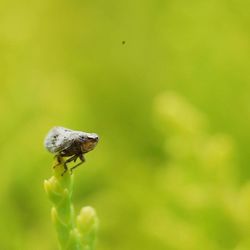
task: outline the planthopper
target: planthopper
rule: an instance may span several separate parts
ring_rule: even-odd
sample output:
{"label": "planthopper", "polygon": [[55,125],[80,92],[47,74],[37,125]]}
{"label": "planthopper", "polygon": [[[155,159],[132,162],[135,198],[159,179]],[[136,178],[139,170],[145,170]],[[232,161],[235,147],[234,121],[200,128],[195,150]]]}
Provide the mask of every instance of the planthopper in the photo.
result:
{"label": "planthopper", "polygon": [[66,173],[68,169],[67,164],[73,161],[75,162],[79,158],[81,161],[74,166],[70,168],[70,172],[71,171],[80,165],[85,161],[84,154],[85,154],[94,149],[98,142],[99,138],[97,134],[78,131],[73,130],[58,126],[51,129],[48,133],[45,139],[44,144],[45,148],[50,152],[57,158],[58,164],[54,166],[54,167],[62,163],[62,157],[68,157],[66,161],[63,162],[64,170],[62,176]]}

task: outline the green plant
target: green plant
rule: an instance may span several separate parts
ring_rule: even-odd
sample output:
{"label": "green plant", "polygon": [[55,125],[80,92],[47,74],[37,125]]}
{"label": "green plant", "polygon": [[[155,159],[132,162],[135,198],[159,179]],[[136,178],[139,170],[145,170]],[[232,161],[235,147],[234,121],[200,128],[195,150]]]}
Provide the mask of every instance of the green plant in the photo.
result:
{"label": "green plant", "polygon": [[45,180],[44,183],[45,190],[47,194],[53,205],[51,212],[52,220],[55,227],[58,235],[59,245],[61,250],[93,250],[95,244],[96,234],[98,226],[98,219],[95,210],[91,207],[87,206],[82,208],[79,215],[75,219],[74,208],[72,203],[73,181],[73,174],[70,174],[68,170],[62,177],[61,175],[63,168],[63,162],[54,169],[54,174],[49,180]]}

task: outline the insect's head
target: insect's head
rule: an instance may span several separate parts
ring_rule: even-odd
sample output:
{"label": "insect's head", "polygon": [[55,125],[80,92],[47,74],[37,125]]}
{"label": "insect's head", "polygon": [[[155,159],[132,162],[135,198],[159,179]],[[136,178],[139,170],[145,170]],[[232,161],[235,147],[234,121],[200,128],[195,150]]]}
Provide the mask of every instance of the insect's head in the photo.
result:
{"label": "insect's head", "polygon": [[86,153],[94,149],[97,144],[99,140],[99,138],[97,134],[93,133],[86,133],[83,139],[83,137],[82,138],[83,140],[81,141],[83,142],[81,148],[82,146],[82,151]]}

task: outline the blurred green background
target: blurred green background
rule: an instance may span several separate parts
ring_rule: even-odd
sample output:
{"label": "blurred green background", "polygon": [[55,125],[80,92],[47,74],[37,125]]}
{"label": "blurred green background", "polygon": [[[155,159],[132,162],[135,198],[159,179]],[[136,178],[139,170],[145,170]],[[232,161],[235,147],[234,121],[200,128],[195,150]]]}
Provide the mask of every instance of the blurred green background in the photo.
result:
{"label": "blurred green background", "polygon": [[246,0],[178,1],[165,0],[89,1],[67,0],[19,1],[0,1],[0,104],[1,124],[0,227],[0,250],[50,250],[57,249],[56,235],[50,219],[50,204],[43,189],[43,180],[50,177],[53,156],[43,148],[44,137],[51,127],[59,125],[78,130],[98,133],[101,139],[96,150],[86,155],[87,163],[75,170],[75,187],[74,200],[77,213],[83,205],[90,205],[96,208],[100,221],[100,227],[97,250],[232,250],[250,250],[250,171],[249,167],[250,115],[250,62],[250,2]]}

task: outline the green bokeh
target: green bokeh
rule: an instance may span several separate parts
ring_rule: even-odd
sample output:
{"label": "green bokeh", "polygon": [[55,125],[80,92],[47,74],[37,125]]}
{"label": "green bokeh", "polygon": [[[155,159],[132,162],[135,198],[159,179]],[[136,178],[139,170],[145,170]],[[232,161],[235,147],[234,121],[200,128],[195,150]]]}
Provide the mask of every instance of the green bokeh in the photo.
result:
{"label": "green bokeh", "polygon": [[52,126],[59,125],[79,130],[99,133],[101,140],[96,150],[86,155],[87,163],[76,170],[74,198],[78,212],[82,206],[90,205],[96,208],[100,221],[100,229],[97,249],[102,250],[164,250],[241,250],[250,249],[249,152],[250,128],[250,33],[250,2],[246,0],[234,1],[213,0],[209,1],[132,0],[122,1],[59,1],[55,0],[15,1],[0,1],[0,109],[1,119],[0,154],[2,166],[0,196],[0,250],[51,250],[57,248],[56,236],[50,220],[50,204],[43,190],[43,180],[51,175],[52,156],[43,147],[44,136]]}

